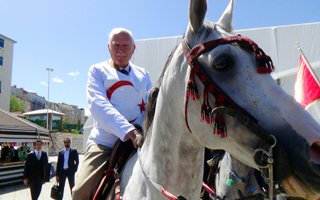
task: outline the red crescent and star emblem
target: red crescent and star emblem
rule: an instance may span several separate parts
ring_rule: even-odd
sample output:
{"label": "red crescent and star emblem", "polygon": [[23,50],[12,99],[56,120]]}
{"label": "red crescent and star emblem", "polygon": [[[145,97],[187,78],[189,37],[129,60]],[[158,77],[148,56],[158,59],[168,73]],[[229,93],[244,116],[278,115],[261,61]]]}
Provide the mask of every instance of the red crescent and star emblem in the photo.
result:
{"label": "red crescent and star emblem", "polygon": [[[111,100],[112,96],[116,90],[120,88],[121,87],[126,86],[133,87],[134,89],[134,85],[129,81],[121,80],[119,81],[114,84],[108,89],[107,88],[106,95],[109,100]],[[144,110],[145,112],[145,105],[146,105],[143,98],[142,98],[140,103],[136,104],[139,108],[141,114]],[[134,122],[137,118],[136,118],[132,120],[129,120],[130,123]]]}

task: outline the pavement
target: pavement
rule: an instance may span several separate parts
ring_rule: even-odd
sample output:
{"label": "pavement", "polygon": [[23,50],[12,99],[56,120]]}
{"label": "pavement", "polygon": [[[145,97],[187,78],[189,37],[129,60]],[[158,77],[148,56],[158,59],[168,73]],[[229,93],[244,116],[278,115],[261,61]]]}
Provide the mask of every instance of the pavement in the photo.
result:
{"label": "pavement", "polygon": [[[24,186],[23,182],[12,185],[8,185],[10,186],[0,188],[0,200],[31,200],[31,195],[29,187]],[[51,188],[55,183],[55,177],[54,177],[49,180],[51,181],[46,183],[42,186],[42,190],[38,200],[51,200],[50,196]],[[69,186],[68,180],[66,180],[63,200],[71,200],[71,192]],[[57,156],[50,156],[49,161],[57,161]],[[79,155],[80,165],[81,167],[81,160],[82,162],[83,155]]]}

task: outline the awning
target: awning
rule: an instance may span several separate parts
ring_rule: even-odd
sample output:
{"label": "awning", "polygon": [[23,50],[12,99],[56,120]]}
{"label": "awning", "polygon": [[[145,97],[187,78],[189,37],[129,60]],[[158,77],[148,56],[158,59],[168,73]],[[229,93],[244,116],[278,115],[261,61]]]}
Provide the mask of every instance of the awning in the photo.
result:
{"label": "awning", "polygon": [[0,141],[3,142],[35,142],[35,140],[40,139],[44,142],[48,143],[50,141],[49,136],[49,132],[48,130],[29,121],[21,118],[13,114],[6,111],[0,109]]}
{"label": "awning", "polygon": [[66,115],[66,114],[59,112],[49,109],[39,109],[41,110],[36,110],[24,113],[22,114],[25,115],[39,115],[50,114],[63,116]]}

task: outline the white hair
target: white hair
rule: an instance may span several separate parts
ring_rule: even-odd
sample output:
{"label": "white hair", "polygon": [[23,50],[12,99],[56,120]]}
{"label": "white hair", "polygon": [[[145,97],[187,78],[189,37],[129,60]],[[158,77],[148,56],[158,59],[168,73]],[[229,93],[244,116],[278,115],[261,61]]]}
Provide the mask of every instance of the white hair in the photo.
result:
{"label": "white hair", "polygon": [[110,31],[109,35],[108,44],[110,44],[112,39],[114,35],[121,33],[127,33],[131,38],[134,43],[134,41],[133,36],[131,31],[125,28],[119,27],[118,28],[114,28]]}

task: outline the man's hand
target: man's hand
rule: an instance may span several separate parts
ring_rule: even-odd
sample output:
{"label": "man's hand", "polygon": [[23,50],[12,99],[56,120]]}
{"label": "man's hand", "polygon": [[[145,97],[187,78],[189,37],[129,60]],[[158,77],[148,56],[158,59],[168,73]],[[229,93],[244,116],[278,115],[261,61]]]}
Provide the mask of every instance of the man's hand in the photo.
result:
{"label": "man's hand", "polygon": [[142,134],[136,129],[133,130],[128,133],[127,132],[127,137],[130,138],[135,148],[140,147],[142,146],[143,142],[144,139]]}
{"label": "man's hand", "polygon": [[26,187],[28,184],[28,179],[26,178],[22,180],[24,181],[23,182]]}
{"label": "man's hand", "polygon": [[56,176],[56,182],[59,182],[59,176]]}

